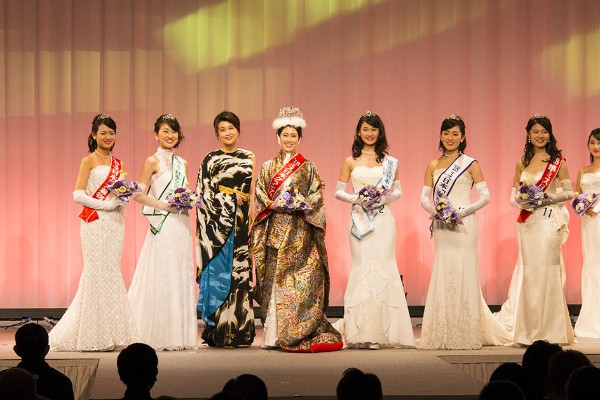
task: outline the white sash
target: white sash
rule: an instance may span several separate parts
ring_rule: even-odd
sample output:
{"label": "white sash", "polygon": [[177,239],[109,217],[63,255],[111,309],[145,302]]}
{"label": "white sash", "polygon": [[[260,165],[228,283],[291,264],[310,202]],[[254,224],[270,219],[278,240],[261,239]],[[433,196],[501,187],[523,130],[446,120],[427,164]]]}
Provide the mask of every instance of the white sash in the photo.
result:
{"label": "white sash", "polygon": [[[187,178],[185,172],[185,166],[182,158],[173,154],[171,159],[172,163],[171,179],[169,181],[162,189],[158,188],[159,195],[158,195],[157,200],[167,199],[173,192],[177,188],[185,186],[187,183]],[[154,208],[144,205],[142,208],[142,214],[150,221],[150,229],[153,234],[158,234],[161,230],[164,222],[170,213],[166,211],[154,209]],[[152,185],[151,184],[147,191],[147,195],[152,196],[150,194]]]}
{"label": "white sash", "polygon": [[437,203],[440,197],[449,196],[451,191],[453,188],[456,181],[476,160],[463,154],[458,157],[443,171],[434,184],[433,193],[434,203]]}
{"label": "white sash", "polygon": [[[357,204],[352,205],[351,219],[352,223],[351,234],[360,240],[361,239],[374,230],[374,220],[378,213],[382,210],[383,205],[373,209],[369,209]],[[390,156],[385,156],[382,162],[383,169],[381,178],[377,183],[388,189],[391,189],[396,173],[398,164],[398,160]],[[355,193],[359,193],[355,187]]]}

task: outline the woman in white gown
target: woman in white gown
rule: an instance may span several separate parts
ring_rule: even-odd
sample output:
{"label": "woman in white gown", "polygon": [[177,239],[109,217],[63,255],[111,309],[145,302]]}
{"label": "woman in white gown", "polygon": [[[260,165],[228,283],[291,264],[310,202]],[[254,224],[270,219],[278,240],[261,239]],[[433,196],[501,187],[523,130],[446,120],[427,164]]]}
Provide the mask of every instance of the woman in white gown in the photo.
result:
{"label": "woman in white gown", "polygon": [[[394,216],[389,204],[401,197],[402,192],[397,170],[398,160],[387,155],[388,146],[383,122],[378,115],[368,111],[358,120],[351,155],[343,163],[337,185],[335,197],[339,200],[352,203],[349,233],[352,263],[344,300],[344,318],[334,326],[344,333],[344,341],[348,347],[376,349],[382,347],[414,347],[415,342],[403,286],[398,270],[395,251],[396,241],[396,230]],[[365,206],[359,192],[367,185],[380,186],[385,187],[387,192],[374,204]],[[351,177],[354,194],[347,194],[346,189],[347,183]]]}
{"label": "woman in white gown", "polygon": [[[537,114],[530,118],[526,127],[527,136],[524,156],[517,162],[512,199],[516,204],[515,195],[520,191],[520,182],[529,185],[535,185],[547,194],[547,198],[534,207],[529,207],[521,210],[518,220],[518,234],[523,264],[523,277],[516,311],[514,343],[527,346],[537,340],[546,340],[552,343],[565,344],[573,343],[573,332],[563,289],[564,271],[561,265],[561,249],[568,233],[567,222],[558,203],[571,199],[574,194],[566,163],[557,147],[550,120]],[[563,190],[557,194],[557,184],[559,180]]]}
{"label": "woman in white gown", "polygon": [[[494,317],[484,301],[479,283],[478,260],[478,231],[475,213],[489,202],[490,195],[479,164],[473,159],[462,153],[466,147],[465,125],[460,117],[453,115],[442,122],[439,149],[444,152],[441,157],[432,161],[426,169],[421,202],[424,209],[430,213],[434,214],[434,206],[431,202],[432,191],[435,205],[441,197],[447,197],[462,219],[463,224],[453,224],[435,220],[432,225],[432,231],[435,244],[435,253],[434,264],[424,310],[421,337],[417,347],[425,349],[477,349],[485,345],[505,345],[511,343],[511,336]],[[480,198],[471,204],[470,195],[474,183]]]}
{"label": "woman in white gown", "polygon": [[[197,316],[195,308],[195,272],[192,253],[192,239],[189,216],[187,211],[178,212],[174,206],[168,204],[167,200],[176,188],[187,186],[187,161],[174,154],[173,149],[178,147],[183,138],[179,122],[170,114],[164,114],[157,119],[154,126],[154,134],[159,146],[157,152],[146,159],[139,181],[143,192],[134,194],[133,198],[143,205],[142,212],[148,219],[150,224],[128,295],[140,334],[141,341],[158,350],[180,350],[197,348]],[[148,181],[149,185],[147,194],[144,194]]]}
{"label": "woman in white gown", "polygon": [[116,123],[109,115],[101,114],[95,117],[92,123],[92,131],[88,139],[89,155],[83,158],[80,166],[75,189],[73,195],[75,202],[85,207],[79,216],[82,220],[80,230],[83,260],[83,269],[76,295],[66,312],[49,334],[50,348],[54,351],[108,351],[124,347],[138,340],[137,330],[127,297],[125,286],[121,274],[121,259],[124,235],[124,217],[121,209],[127,204],[110,194],[107,188],[109,182],[120,179],[124,168],[122,162],[111,155],[116,137]]}
{"label": "woman in white gown", "polygon": [[[589,209],[582,218],[581,227],[583,260],[582,273],[582,306],[574,328],[575,336],[581,337],[600,338],[600,314],[597,308],[600,304],[600,218],[598,214],[600,210],[600,202],[593,209]],[[582,193],[594,193],[600,196],[600,128],[596,128],[590,134],[588,140],[588,148],[590,152],[591,165],[582,168],[579,172],[577,182],[577,192]]]}

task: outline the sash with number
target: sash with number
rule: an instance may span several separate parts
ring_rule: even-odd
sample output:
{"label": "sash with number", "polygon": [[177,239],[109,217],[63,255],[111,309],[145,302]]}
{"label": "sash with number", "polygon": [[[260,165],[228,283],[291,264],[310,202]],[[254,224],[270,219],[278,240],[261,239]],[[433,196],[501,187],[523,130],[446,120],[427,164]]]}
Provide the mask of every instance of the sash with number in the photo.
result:
{"label": "sash with number", "polygon": [[[548,163],[539,181],[535,185],[543,191],[545,191],[556,177],[560,169],[561,164],[564,159],[562,156],[558,156],[556,160],[552,163]],[[528,217],[532,214],[532,212],[524,209],[522,209],[518,217],[517,222],[521,223],[526,221]]]}
{"label": "sash with number", "polygon": [[[307,160],[299,153],[289,160],[287,164],[276,173],[271,180],[267,192],[268,197],[271,201],[275,199],[275,195],[277,191],[287,179],[293,175]],[[256,218],[256,222],[261,220],[268,215],[274,211],[266,206],[258,215]]]}
{"label": "sash with number", "polygon": [[[114,157],[112,157],[111,167],[108,175],[104,182],[100,186],[97,190],[92,197],[98,200],[105,200],[108,196],[110,192],[108,188],[109,182],[118,180],[120,176],[121,172],[121,161]],[[99,217],[96,210],[92,208],[88,207],[84,207],[79,216],[81,219],[87,223],[92,222],[98,219]]]}
{"label": "sash with number", "polygon": [[[187,179],[185,172],[185,166],[182,158],[172,154],[172,164],[171,179],[161,190],[157,200],[166,199],[172,194],[175,189],[186,185]],[[155,235],[160,232],[163,226],[164,222],[170,214],[168,211],[158,210],[144,205],[142,208],[142,214],[150,221],[150,231]],[[151,188],[151,184],[147,192],[147,196],[150,192]]]}
{"label": "sash with number", "polygon": [[[352,225],[351,228],[351,234],[360,240],[361,239],[374,230],[374,220],[381,209],[380,207],[369,209],[357,204],[352,205],[351,218]],[[376,185],[381,185],[390,190],[395,177],[398,164],[398,160],[387,155],[382,161],[383,170],[381,179],[377,183]]]}

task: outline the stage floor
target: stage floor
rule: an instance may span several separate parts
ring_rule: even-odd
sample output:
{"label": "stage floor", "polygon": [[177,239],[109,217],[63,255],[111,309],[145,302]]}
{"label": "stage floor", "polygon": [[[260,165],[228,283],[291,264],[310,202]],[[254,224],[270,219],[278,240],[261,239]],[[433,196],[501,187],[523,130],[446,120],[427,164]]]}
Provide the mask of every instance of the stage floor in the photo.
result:
{"label": "stage floor", "polygon": [[[520,362],[525,348],[507,347],[488,347],[473,351],[452,351],[401,349],[363,350],[346,350],[328,353],[308,354],[294,354],[260,348],[262,329],[257,325],[257,338],[251,348],[239,349],[218,349],[199,346],[199,350],[174,352],[159,352],[159,371],[158,380],[152,392],[153,396],[168,395],[186,399],[198,399],[207,398],[219,391],[228,379],[243,373],[256,374],[266,382],[270,398],[307,398],[335,399],[335,386],[345,368],[354,367],[377,374],[381,380],[385,397],[403,399],[475,399],[482,386],[496,367],[502,362]],[[116,360],[118,352],[57,353],[52,351],[47,358],[51,364],[62,366],[68,362],[93,365],[98,362],[92,386],[87,390],[91,399],[120,399],[124,391],[116,370]],[[5,367],[17,361],[13,351],[15,327],[7,327],[11,322],[0,322],[0,360]],[[570,348],[585,352],[595,365],[600,366],[600,339],[580,339]],[[420,336],[419,319],[412,319],[416,338]],[[40,321],[44,326],[51,327],[46,322]],[[203,328],[199,320],[199,331]]]}

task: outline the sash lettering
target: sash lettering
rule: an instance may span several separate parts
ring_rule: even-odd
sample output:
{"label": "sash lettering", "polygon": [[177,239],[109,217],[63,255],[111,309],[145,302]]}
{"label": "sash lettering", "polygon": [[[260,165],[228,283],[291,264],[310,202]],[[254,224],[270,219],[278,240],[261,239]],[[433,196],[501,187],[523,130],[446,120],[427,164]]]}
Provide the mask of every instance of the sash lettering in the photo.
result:
{"label": "sash lettering", "polygon": [[[547,191],[546,190],[558,174],[562,162],[564,158],[562,156],[558,156],[556,160],[552,163],[548,163],[539,181],[535,185],[543,191]],[[532,212],[524,209],[522,209],[518,217],[517,221],[520,223],[525,222]]]}
{"label": "sash lettering", "polygon": [[[107,177],[97,190],[92,197],[98,200],[105,200],[110,193],[108,186],[109,182],[118,180],[120,176],[121,172],[121,161],[114,157],[112,157],[111,168]],[[87,223],[93,222],[99,218],[97,211],[95,209],[87,207],[83,207],[83,209],[79,215],[80,218]]]}

